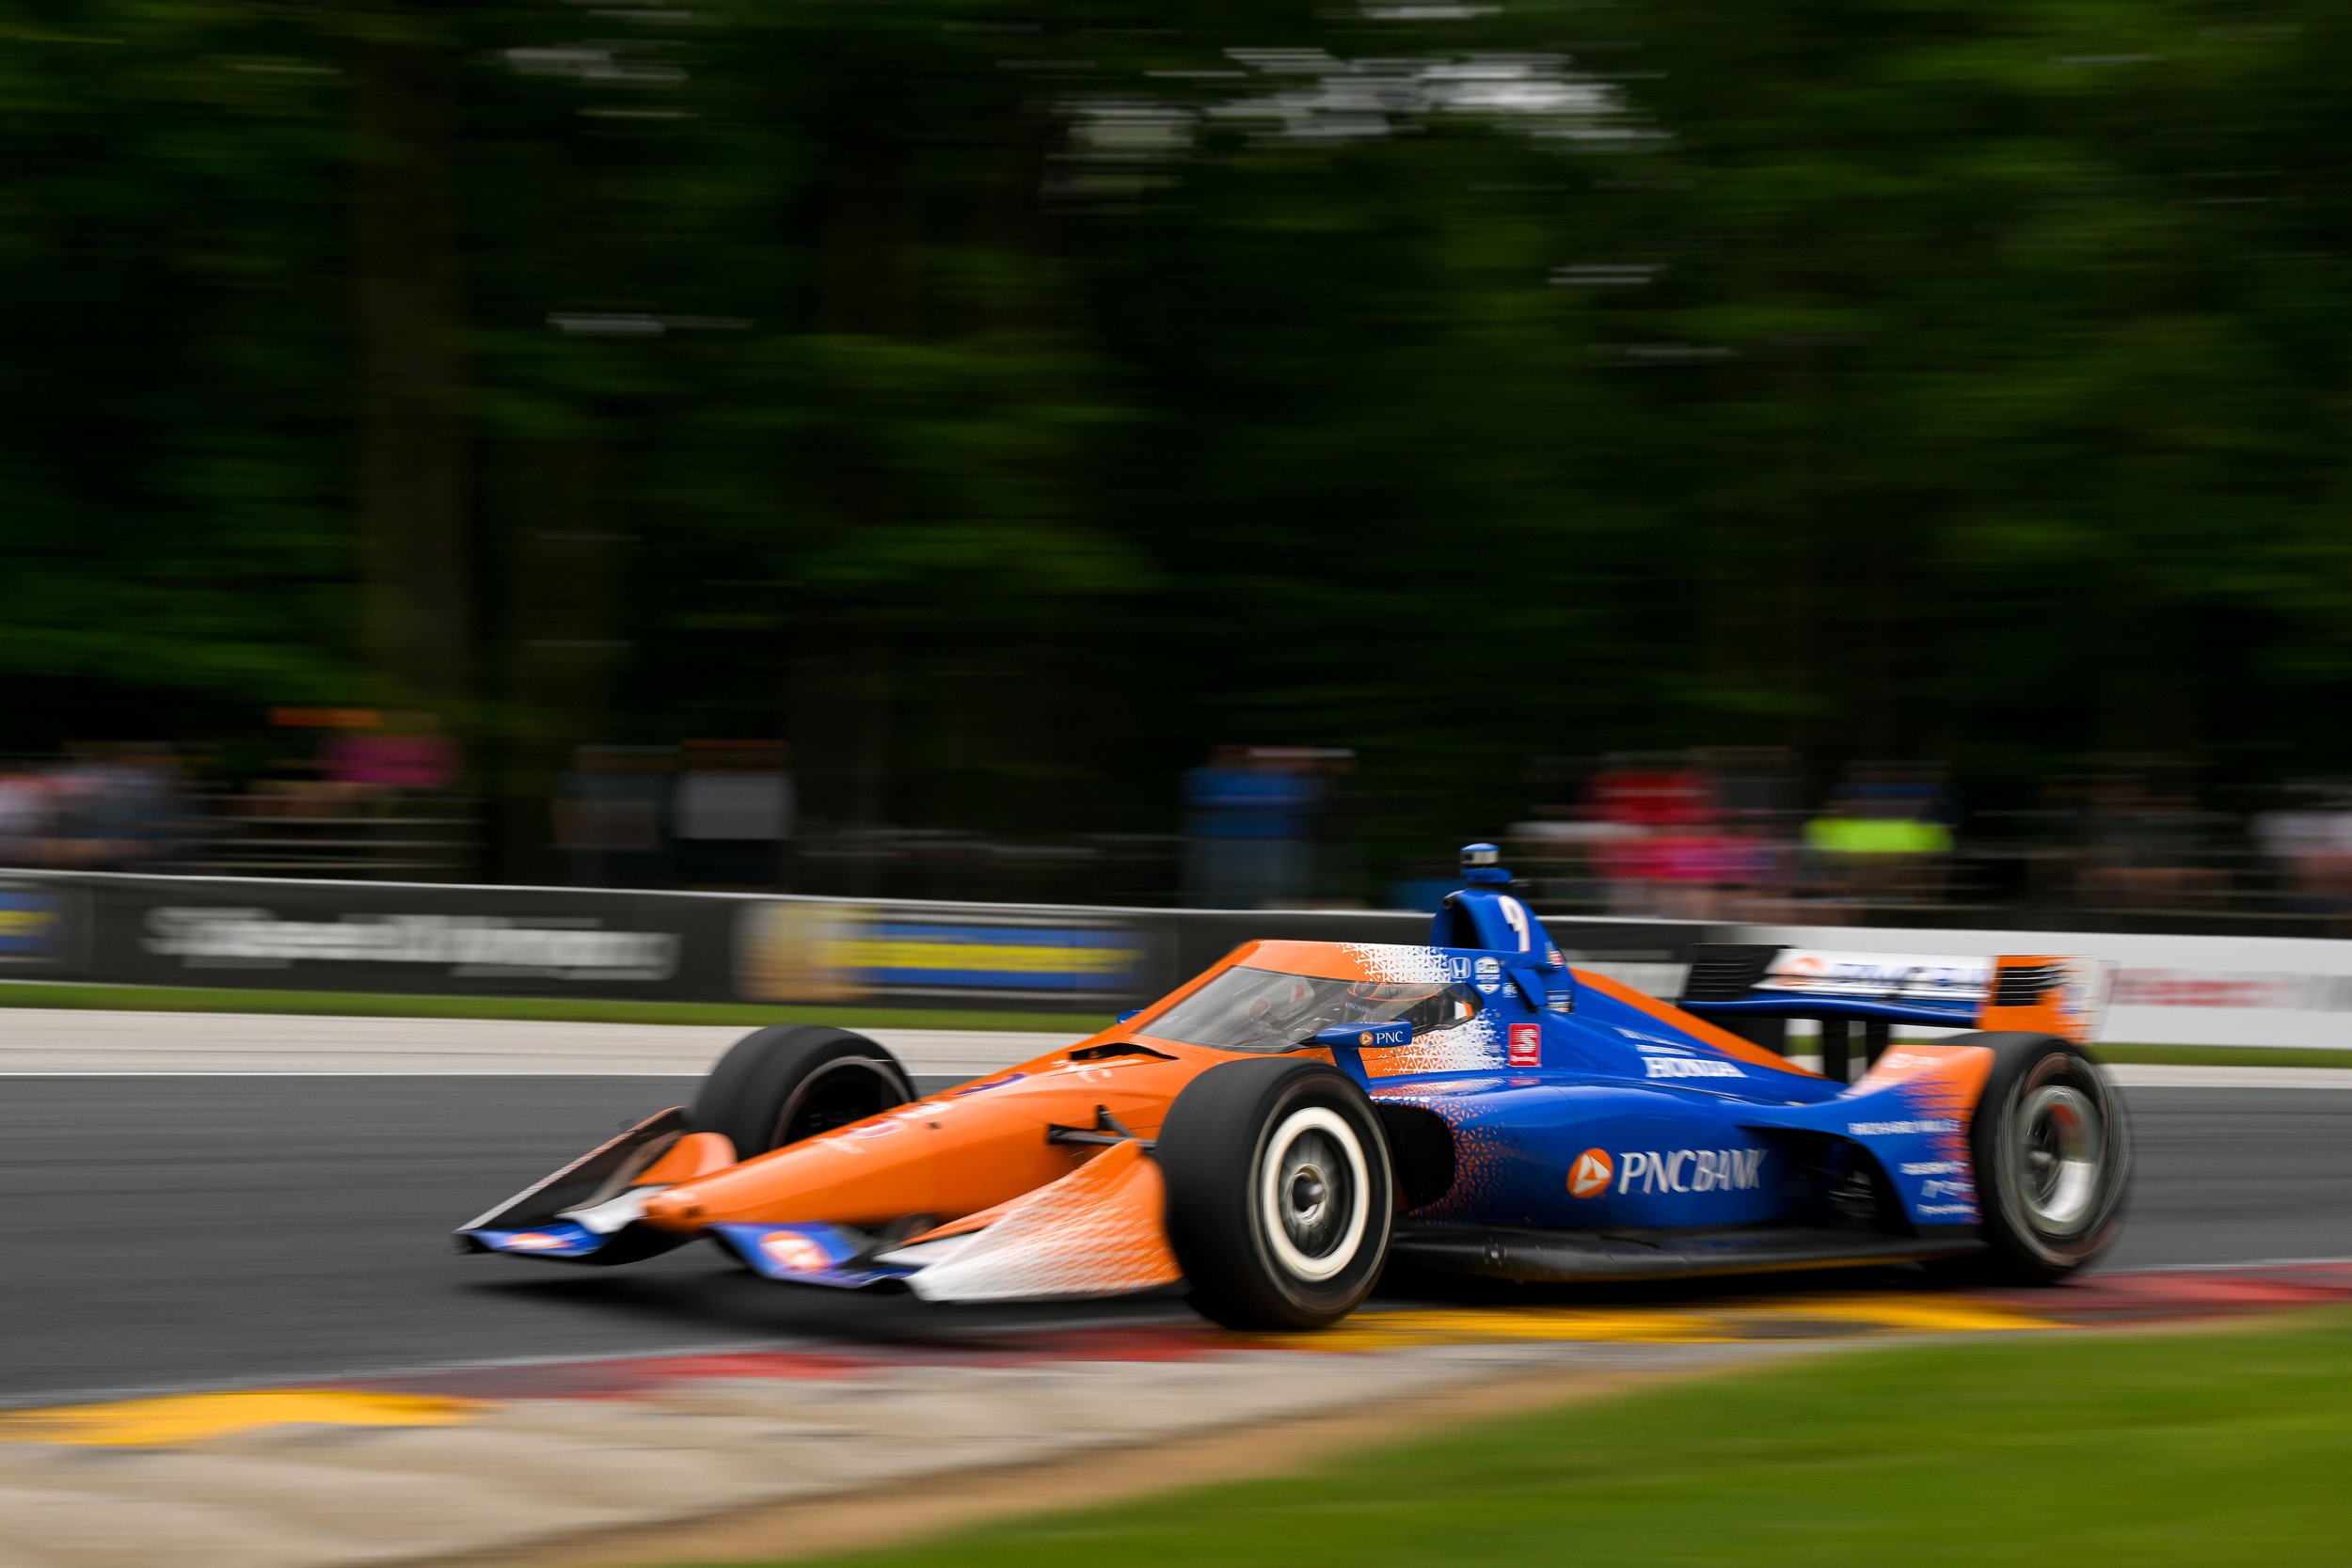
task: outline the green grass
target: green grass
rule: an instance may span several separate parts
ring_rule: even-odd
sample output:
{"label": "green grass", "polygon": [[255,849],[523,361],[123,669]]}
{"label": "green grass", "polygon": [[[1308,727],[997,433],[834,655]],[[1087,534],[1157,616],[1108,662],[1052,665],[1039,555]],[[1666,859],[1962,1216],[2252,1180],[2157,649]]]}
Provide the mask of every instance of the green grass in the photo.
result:
{"label": "green grass", "polygon": [[[1300,1460],[1299,1471],[1083,1513],[1005,1523],[914,1548],[842,1560],[863,1564],[1095,1568],[1183,1564],[1276,1568],[1716,1564],[2112,1563],[2142,1568],[2235,1562],[2343,1564],[2352,1553],[2352,1317],[2330,1310],[2256,1328],[2165,1335],[2074,1333],[1876,1348],[1439,1433],[1408,1446]],[[1106,1455],[1104,1463],[1149,1466],[1149,1458]]]}
{"label": "green grass", "polygon": [[2296,1067],[2352,1068],[2352,1049],[2093,1044],[2093,1053],[2103,1062],[2121,1064],[2165,1065],[2209,1065],[2248,1067]]}
{"label": "green grass", "polygon": [[812,1005],[706,1004],[592,999],[411,995],[214,988],[0,982],[0,1006],[349,1016],[729,1025],[754,1026],[778,1022],[824,1022],[846,1027],[972,1029],[1069,1032],[1073,1038],[1107,1025],[1109,1015]]}

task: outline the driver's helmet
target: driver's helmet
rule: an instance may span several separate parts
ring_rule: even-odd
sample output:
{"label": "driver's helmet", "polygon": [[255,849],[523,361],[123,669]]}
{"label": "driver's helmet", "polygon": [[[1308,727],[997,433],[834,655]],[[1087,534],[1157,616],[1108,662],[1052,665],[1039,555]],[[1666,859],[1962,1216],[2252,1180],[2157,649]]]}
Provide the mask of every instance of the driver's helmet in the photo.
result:
{"label": "driver's helmet", "polygon": [[1385,1022],[1398,1012],[1399,1003],[1387,983],[1368,980],[1355,980],[1347,983],[1343,988],[1326,992],[1314,1021],[1316,1027]]}
{"label": "driver's helmet", "polygon": [[1316,983],[1303,976],[1286,974],[1274,976],[1258,987],[1249,1006],[1249,1021],[1256,1025],[1286,1025],[1304,1016],[1316,995]]}

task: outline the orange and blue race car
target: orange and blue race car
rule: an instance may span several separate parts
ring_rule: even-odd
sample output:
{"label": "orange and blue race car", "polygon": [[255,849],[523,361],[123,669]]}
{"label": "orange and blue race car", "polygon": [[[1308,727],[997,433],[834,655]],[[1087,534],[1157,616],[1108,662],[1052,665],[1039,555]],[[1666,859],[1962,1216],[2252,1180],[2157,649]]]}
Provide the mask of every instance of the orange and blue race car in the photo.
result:
{"label": "orange and blue race car", "polygon": [[[834,1288],[897,1286],[942,1302],[1113,1295],[1183,1283],[1199,1311],[1235,1327],[1310,1328],[1335,1323],[1363,1301],[1390,1259],[1519,1280],[1589,1281],[1914,1261],[2024,1280],[2055,1280],[2093,1259],[2117,1235],[2132,1158],[2122,1100],[2085,1049],[2105,1004],[2106,966],[2067,958],[1890,956],[1744,946],[1698,947],[1678,1006],[1572,966],[1481,844],[1424,945],[1253,941],[1160,1001],[1067,1048],[922,1099],[888,1050],[843,1029],[783,1025],[747,1035],[718,1062],[690,1107],[664,1110],[460,1229],[462,1248],[586,1264],[620,1264],[707,1239],[768,1278]],[[1794,1017],[1819,1020],[1829,1077],[1761,1045]],[[1869,1047],[1864,1072],[1847,1083],[1846,1039],[1857,1022]],[[1897,1023],[1951,1032],[1926,1043],[1889,1041]]]}

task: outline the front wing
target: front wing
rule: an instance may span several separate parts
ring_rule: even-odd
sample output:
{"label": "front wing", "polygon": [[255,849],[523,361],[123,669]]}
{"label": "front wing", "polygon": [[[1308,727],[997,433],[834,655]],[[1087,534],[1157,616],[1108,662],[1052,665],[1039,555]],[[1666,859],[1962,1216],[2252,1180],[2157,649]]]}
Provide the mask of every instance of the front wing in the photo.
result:
{"label": "front wing", "polygon": [[[764,1277],[794,1283],[852,1289],[898,1282],[928,1300],[970,1301],[1107,1296],[1172,1285],[1181,1275],[1165,1237],[1162,1177],[1144,1144],[1129,1138],[1112,1145],[1076,1170],[1000,1206],[937,1227],[923,1219],[876,1231],[828,1222],[715,1221],[702,1231]],[[674,1108],[652,1117],[458,1229],[459,1248],[594,1265],[635,1261],[693,1240],[693,1233],[656,1228],[642,1220],[646,1199],[668,1187],[734,1164],[734,1150],[720,1134],[688,1132],[683,1113]]]}
{"label": "front wing", "polygon": [[1158,1167],[1138,1141],[1118,1142],[1072,1173],[992,1211],[896,1241],[832,1224],[721,1223],[709,1229],[758,1274],[779,1280],[850,1288],[898,1280],[926,1300],[971,1301],[1117,1295],[1174,1283],[1181,1275],[1163,1232],[1164,1191]]}

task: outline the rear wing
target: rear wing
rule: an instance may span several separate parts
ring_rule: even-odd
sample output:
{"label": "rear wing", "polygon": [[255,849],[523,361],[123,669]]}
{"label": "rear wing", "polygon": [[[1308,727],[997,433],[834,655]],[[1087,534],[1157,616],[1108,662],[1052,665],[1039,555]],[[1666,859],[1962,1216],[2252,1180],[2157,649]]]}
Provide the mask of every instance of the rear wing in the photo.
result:
{"label": "rear wing", "polygon": [[1857,1020],[1878,1024],[1909,1023],[1952,1029],[2019,1030],[2056,1035],[2081,1043],[2094,1038],[2105,1017],[2116,966],[2112,961],[2072,957],[2034,956],[1960,957],[1828,951],[1763,944],[1701,944],[1695,947],[1678,1006],[1705,1018]]}

